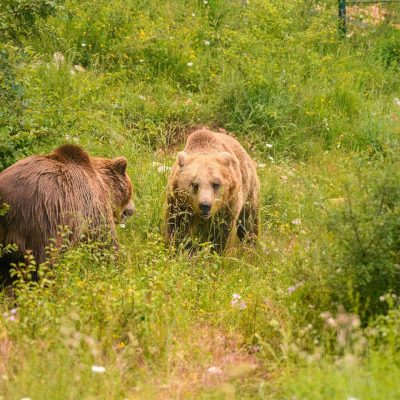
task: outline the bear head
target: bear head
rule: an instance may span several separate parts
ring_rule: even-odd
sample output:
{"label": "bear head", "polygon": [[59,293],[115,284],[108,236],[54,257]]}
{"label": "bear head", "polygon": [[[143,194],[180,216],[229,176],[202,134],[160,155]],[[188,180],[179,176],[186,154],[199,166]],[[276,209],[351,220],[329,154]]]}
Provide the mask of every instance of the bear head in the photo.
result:
{"label": "bear head", "polygon": [[179,167],[174,189],[182,194],[194,213],[204,219],[208,219],[215,214],[222,208],[227,206],[232,192],[235,188],[235,181],[232,166],[235,161],[232,155],[228,152],[197,153],[189,154],[183,151],[178,154],[177,162]]}
{"label": "bear head", "polygon": [[114,217],[117,222],[119,222],[132,215],[135,210],[135,206],[132,200],[132,192],[133,190],[131,181],[126,172],[127,166],[127,161],[125,157],[118,157],[113,159],[97,158],[93,158],[92,161],[95,168],[100,174],[110,192],[111,202]]}

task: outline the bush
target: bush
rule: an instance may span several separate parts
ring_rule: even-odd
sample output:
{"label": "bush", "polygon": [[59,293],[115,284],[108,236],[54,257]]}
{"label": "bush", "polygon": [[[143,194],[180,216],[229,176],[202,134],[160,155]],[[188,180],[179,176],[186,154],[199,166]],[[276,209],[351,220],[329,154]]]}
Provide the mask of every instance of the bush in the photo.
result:
{"label": "bush", "polygon": [[38,21],[54,14],[61,2],[58,0],[37,0],[33,1],[29,0],[3,0],[1,9],[0,10],[0,36],[6,40],[9,40],[20,43],[23,38],[30,37],[38,33]]}
{"label": "bush", "polygon": [[400,182],[399,159],[397,155],[390,154],[373,161],[361,160],[352,175],[345,184],[345,204],[336,211],[332,212],[329,217],[328,226],[330,231],[334,236],[334,242],[327,251],[328,256],[326,260],[329,266],[327,273],[330,277],[334,300],[358,311],[366,318],[372,315],[385,311],[386,305],[379,299],[388,292],[400,295]]}

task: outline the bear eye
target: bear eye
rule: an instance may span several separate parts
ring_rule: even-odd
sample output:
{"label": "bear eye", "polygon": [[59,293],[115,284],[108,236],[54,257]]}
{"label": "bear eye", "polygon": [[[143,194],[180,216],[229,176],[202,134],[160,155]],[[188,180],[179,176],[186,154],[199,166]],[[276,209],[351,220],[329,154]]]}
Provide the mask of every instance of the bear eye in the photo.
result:
{"label": "bear eye", "polygon": [[212,186],[214,190],[218,190],[220,187],[221,186],[220,183],[215,182],[211,184],[213,185]]}
{"label": "bear eye", "polygon": [[197,192],[197,191],[199,187],[198,183],[194,182],[192,182],[191,185],[192,190],[195,192]]}

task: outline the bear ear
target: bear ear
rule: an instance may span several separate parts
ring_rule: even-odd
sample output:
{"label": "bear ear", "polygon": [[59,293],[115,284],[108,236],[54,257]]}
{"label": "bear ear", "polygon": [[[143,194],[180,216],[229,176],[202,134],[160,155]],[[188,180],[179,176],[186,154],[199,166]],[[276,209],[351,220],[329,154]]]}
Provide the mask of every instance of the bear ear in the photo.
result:
{"label": "bear ear", "polygon": [[184,151],[182,151],[178,153],[178,158],[177,156],[178,163],[181,168],[184,166],[187,161],[188,156],[187,155]]}
{"label": "bear ear", "polygon": [[127,166],[127,159],[124,157],[118,157],[114,159],[113,160],[113,169],[120,174],[123,175],[125,174]]}
{"label": "bear ear", "polygon": [[222,163],[223,165],[228,166],[229,166],[233,159],[231,153],[225,151],[225,152],[220,153],[218,156],[218,161]]}

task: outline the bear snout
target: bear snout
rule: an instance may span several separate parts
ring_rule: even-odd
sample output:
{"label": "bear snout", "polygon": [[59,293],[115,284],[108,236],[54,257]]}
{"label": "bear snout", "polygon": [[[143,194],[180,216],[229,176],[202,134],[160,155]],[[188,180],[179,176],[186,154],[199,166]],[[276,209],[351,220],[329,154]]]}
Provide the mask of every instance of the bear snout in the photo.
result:
{"label": "bear snout", "polygon": [[123,219],[125,219],[132,216],[136,210],[135,206],[132,200],[128,203],[128,204],[123,211],[122,216]]}
{"label": "bear snout", "polygon": [[210,215],[210,213],[212,206],[210,203],[206,202],[200,202],[199,204],[200,216],[203,218],[208,218]]}

